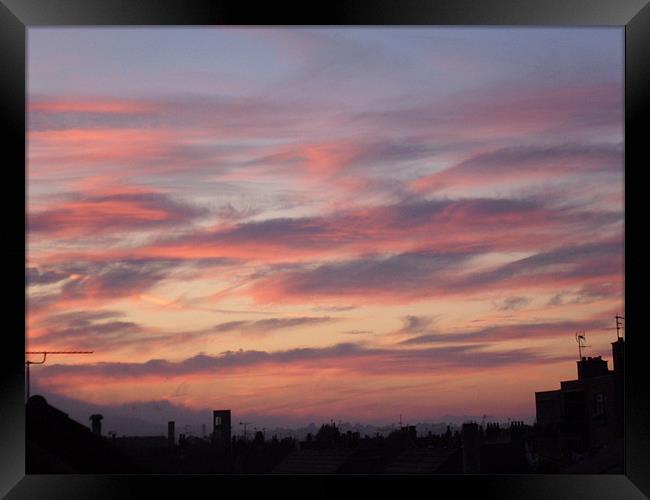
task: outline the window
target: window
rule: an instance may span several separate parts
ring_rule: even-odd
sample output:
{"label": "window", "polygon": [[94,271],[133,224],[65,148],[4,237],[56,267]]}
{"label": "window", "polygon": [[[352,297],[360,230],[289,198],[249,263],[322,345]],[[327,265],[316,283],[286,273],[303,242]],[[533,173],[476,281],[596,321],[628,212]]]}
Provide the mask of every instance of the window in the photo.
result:
{"label": "window", "polygon": [[606,397],[604,393],[599,393],[595,395],[594,402],[594,416],[601,416],[605,414],[606,402]]}

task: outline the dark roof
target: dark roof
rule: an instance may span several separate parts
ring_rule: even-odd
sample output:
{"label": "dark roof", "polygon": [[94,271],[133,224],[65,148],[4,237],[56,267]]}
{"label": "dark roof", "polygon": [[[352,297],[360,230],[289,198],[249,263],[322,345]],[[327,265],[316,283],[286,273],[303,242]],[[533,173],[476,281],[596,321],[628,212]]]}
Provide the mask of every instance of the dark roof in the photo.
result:
{"label": "dark roof", "polygon": [[456,450],[448,448],[413,448],[406,450],[401,454],[391,463],[385,468],[385,473],[394,474],[428,474],[436,472],[450,457]]}
{"label": "dark roof", "polygon": [[169,448],[169,439],[165,436],[124,436],[120,437],[116,437],[114,440],[115,445],[121,448],[155,449],[165,448]]}
{"label": "dark roof", "polygon": [[26,414],[26,472],[30,474],[63,472],[80,473],[102,473],[135,472],[127,457],[113,446],[105,439],[95,434],[87,427],[69,418],[67,414],[52,406],[41,396],[32,396],[27,403]]}
{"label": "dark roof", "polygon": [[566,466],[562,471],[563,473],[574,474],[603,474],[608,473],[623,474],[623,462],[624,452],[623,441],[619,439],[603,447],[591,456],[587,456],[577,463]]}
{"label": "dark roof", "polygon": [[482,445],[480,449],[481,473],[494,474],[512,474],[527,473],[531,472],[523,446],[511,443],[495,443],[497,444]]}
{"label": "dark roof", "polygon": [[272,470],[274,474],[329,474],[336,473],[353,453],[351,449],[337,448],[329,449],[303,449],[294,451]]}

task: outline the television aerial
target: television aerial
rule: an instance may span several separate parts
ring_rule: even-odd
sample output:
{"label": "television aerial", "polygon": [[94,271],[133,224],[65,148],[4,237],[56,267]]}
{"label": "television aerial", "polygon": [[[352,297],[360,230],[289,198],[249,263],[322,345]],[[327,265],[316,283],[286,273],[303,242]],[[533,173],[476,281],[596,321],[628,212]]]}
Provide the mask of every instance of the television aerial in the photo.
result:
{"label": "television aerial", "polygon": [[586,344],[586,334],[584,330],[576,332],[575,336],[576,338],[576,342],[578,343],[579,355],[579,360],[583,359],[582,358],[582,349],[586,347],[591,347],[587,345]]}
{"label": "television aerial", "polygon": [[621,329],[624,328],[621,322],[621,320],[624,320],[625,318],[619,315],[617,315],[615,316],[616,322],[616,327],[617,335],[617,339],[621,339],[622,337],[620,333]]}
{"label": "television aerial", "polygon": [[30,365],[36,365],[45,364],[48,354],[52,355],[55,354],[57,355],[62,354],[93,354],[93,351],[26,351],[25,354],[26,356],[33,355],[43,355],[42,359],[39,361],[35,361],[27,359],[25,360],[26,380],[26,394],[27,400],[29,400],[30,394]]}

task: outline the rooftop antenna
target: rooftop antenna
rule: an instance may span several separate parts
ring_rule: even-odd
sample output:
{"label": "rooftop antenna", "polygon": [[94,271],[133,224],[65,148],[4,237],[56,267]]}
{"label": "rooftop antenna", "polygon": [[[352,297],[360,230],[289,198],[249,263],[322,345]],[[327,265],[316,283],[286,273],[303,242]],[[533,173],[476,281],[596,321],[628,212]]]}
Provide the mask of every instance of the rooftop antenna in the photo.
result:
{"label": "rooftop antenna", "polygon": [[31,361],[26,359],[25,363],[26,371],[26,383],[27,401],[30,396],[30,365],[35,364],[44,364],[46,360],[48,354],[92,354],[94,351],[25,351],[26,356],[39,354],[43,356],[42,360],[38,361]]}
{"label": "rooftop antenna", "polygon": [[579,350],[579,360],[582,360],[582,349],[586,347],[591,347],[587,345],[586,344],[586,334],[584,330],[582,331],[576,332],[576,340],[578,344]]}
{"label": "rooftop antenna", "polygon": [[250,422],[240,422],[240,425],[243,425],[244,429],[244,442],[248,441],[247,440],[247,426],[253,424]]}
{"label": "rooftop antenna", "polygon": [[620,321],[620,320],[624,320],[625,318],[619,315],[617,315],[615,316],[616,322],[616,327],[617,335],[617,339],[622,339],[622,336],[620,335],[620,331],[623,326]]}

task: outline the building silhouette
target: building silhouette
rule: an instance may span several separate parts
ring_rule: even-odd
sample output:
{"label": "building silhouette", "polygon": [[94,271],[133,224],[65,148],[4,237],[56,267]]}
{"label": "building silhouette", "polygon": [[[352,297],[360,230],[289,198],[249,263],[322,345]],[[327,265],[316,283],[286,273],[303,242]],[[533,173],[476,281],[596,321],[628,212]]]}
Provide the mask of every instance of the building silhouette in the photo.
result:
{"label": "building silhouette", "polygon": [[472,474],[481,473],[481,468],[480,452],[482,437],[481,429],[477,423],[471,422],[463,423],[461,432],[462,448],[462,463],[463,467],[462,472]]}
{"label": "building silhouette", "polygon": [[537,423],[541,432],[554,437],[557,448],[555,452],[558,456],[564,453],[584,453],[612,443],[623,436],[623,391],[624,369],[624,339],[618,338],[616,342],[612,342],[613,370],[609,370],[607,361],[600,356],[592,357],[582,357],[577,362],[577,380],[560,381],[560,389],[535,393]]}
{"label": "building silhouette", "polygon": [[457,471],[467,474],[519,474],[532,472],[534,468],[527,446],[531,433],[533,429],[522,421],[511,421],[508,425],[503,427],[498,423],[488,423],[484,426],[474,422],[467,422],[462,425],[461,432],[461,463],[462,469]]}
{"label": "building silhouette", "polygon": [[413,425],[387,427],[373,437],[344,429],[333,420],[320,426],[310,425],[311,431],[303,441],[290,438],[265,440],[265,429],[257,430],[254,440],[233,438],[231,410],[212,410],[212,434],[197,437],[181,433],[176,440],[175,421],[168,421],[166,437],[161,427],[159,436],[102,436],[102,414],[92,414],[90,428],[71,419],[40,396],[32,396],[27,403],[27,473],[106,473],[285,474],[445,474],[598,473],[622,473],[623,443],[624,339],[618,338],[612,344],[613,370],[609,369],[607,361],[600,356],[580,358],[576,363],[577,379],[560,382],[560,389],[535,392],[536,423],[533,427],[521,421],[495,422],[465,422],[460,429],[447,427],[445,432],[423,434]]}
{"label": "building silhouette", "polygon": [[26,407],[26,474],[87,473],[99,473],[140,472],[125,453],[113,445],[111,441],[100,436],[101,431],[99,424],[101,415],[91,415],[93,430],[70,418],[62,411],[48,404],[45,398],[39,395],[29,397]]}
{"label": "building silhouette", "polygon": [[169,448],[173,448],[175,444],[175,422],[173,421],[169,421],[168,424],[168,435],[167,433],[168,444]]}
{"label": "building silhouette", "polygon": [[92,429],[93,433],[99,436],[101,436],[101,421],[104,417],[100,414],[94,414],[89,417],[91,421]]}
{"label": "building silhouette", "polygon": [[232,439],[231,434],[231,410],[213,410],[213,430],[212,437],[213,443],[227,448],[231,446]]}

